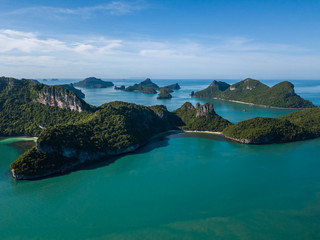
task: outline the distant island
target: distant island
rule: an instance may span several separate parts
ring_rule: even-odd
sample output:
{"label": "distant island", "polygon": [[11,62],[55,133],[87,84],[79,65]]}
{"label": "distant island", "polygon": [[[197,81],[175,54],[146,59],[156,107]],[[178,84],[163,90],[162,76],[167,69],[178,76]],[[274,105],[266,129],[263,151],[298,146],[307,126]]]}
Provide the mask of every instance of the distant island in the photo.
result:
{"label": "distant island", "polygon": [[272,87],[266,85],[255,79],[247,78],[247,79],[231,85],[225,82],[219,81],[213,81],[210,86],[203,90],[192,94],[192,97],[213,99],[258,105],[267,107],[290,108],[310,108],[315,106],[311,102],[302,98],[295,93],[293,84],[287,81],[279,83]]}
{"label": "distant island", "polygon": [[165,88],[161,88],[163,89],[160,89],[160,93],[158,94],[157,99],[171,99],[172,97],[172,95],[170,93],[170,89]]}
{"label": "distant island", "polygon": [[[158,97],[158,99],[165,98],[170,98],[171,94],[168,95],[167,93],[172,92],[175,90],[181,89],[178,83],[162,87],[160,87],[156,84],[151,81],[150,78],[147,78],[147,79],[143,81],[138,84],[134,84],[133,86],[128,86],[128,87],[124,89],[124,91],[133,92],[131,91],[138,92],[149,94],[156,94],[158,90],[160,93]],[[164,89],[164,91],[161,92],[162,89]]]}
{"label": "distant island", "polygon": [[125,86],[123,85],[119,86],[114,86],[114,89],[117,90],[123,90],[121,91],[125,90]]}
{"label": "distant island", "polygon": [[74,92],[78,97],[83,99],[84,97],[85,99],[85,95],[80,89],[76,89],[72,83],[70,84],[68,84],[58,85],[65,88],[69,90],[70,91]]}
{"label": "distant island", "polygon": [[74,83],[74,86],[78,87],[87,88],[106,88],[114,86],[115,85],[111,82],[109,81],[104,81],[100,79],[94,77],[90,77],[76,83]]}
{"label": "distant island", "polygon": [[20,80],[2,77],[0,81],[0,136],[6,137],[19,136],[38,136],[37,145],[26,152],[10,165],[14,177],[18,179],[34,179],[49,176],[53,174],[70,171],[80,164],[94,160],[103,159],[107,161],[109,157],[132,151],[147,143],[151,138],[168,131],[195,131],[218,132],[234,142],[250,144],[265,144],[289,142],[314,138],[320,136],[320,108],[316,107],[294,112],[278,118],[267,118],[259,117],[233,124],[216,113],[211,103],[193,105],[187,102],[175,111],[170,112],[162,105],[147,107],[135,104],[117,101],[104,104],[98,107],[91,106],[81,99],[75,93],[60,86],[49,86],[24,79]]}

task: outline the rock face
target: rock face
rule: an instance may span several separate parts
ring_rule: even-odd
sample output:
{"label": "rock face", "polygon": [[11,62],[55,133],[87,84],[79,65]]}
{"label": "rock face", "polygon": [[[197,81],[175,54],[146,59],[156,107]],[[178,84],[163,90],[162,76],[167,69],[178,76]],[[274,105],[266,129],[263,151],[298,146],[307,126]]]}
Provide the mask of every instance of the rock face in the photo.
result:
{"label": "rock face", "polygon": [[89,88],[105,88],[114,86],[114,84],[113,83],[108,81],[104,81],[100,79],[94,77],[90,77],[76,83],[74,83],[74,86],[78,87]]}
{"label": "rock face", "polygon": [[208,115],[216,115],[216,112],[214,110],[213,104],[210,102],[207,103],[203,105],[201,105],[198,103],[196,104],[197,114],[196,112],[196,117],[198,117]]}
{"label": "rock face", "polygon": [[76,95],[74,92],[70,91],[63,87],[59,86],[50,86],[32,81],[24,79],[20,80],[12,78],[8,78],[2,77],[0,80],[0,97],[3,99],[18,99],[23,102],[33,101],[34,102],[38,102],[44,105],[53,106],[80,112],[86,110],[90,108],[90,106]]}
{"label": "rock face", "polygon": [[41,92],[39,92],[37,100],[40,103],[46,105],[53,106],[61,108],[69,109],[72,111],[76,111],[81,112],[86,109],[87,105],[87,104],[80,99],[78,98],[76,94],[61,87],[52,86],[48,86],[48,87],[43,88]]}
{"label": "rock face", "polygon": [[223,130],[226,126],[233,125],[229,121],[216,114],[213,107],[213,103],[207,103],[201,106],[198,102],[195,108],[190,102],[187,102],[178,109],[173,112],[181,119],[183,123],[181,127],[183,130],[206,131],[210,131],[219,132]]}

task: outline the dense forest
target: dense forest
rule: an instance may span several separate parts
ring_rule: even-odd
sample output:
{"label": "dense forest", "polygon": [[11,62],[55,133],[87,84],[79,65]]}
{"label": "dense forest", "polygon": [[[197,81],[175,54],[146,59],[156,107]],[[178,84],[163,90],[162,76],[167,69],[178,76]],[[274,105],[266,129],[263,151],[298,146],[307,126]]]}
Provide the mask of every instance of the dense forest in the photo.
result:
{"label": "dense forest", "polygon": [[310,108],[315,106],[311,102],[302,98],[295,93],[293,84],[287,81],[279,83],[272,87],[266,85],[257,80],[248,78],[240,82],[230,85],[227,83],[219,81],[213,81],[210,86],[203,90],[193,94],[193,97],[202,98],[215,99],[237,101],[248,103],[273,107],[288,108]]}
{"label": "dense forest", "polygon": [[223,130],[224,135],[229,138],[232,138],[237,141],[245,143],[260,144],[289,142],[308,139],[318,137],[320,136],[320,107],[310,109],[306,109],[288,114],[278,118],[267,118],[259,117],[239,122],[233,126],[229,126]]}

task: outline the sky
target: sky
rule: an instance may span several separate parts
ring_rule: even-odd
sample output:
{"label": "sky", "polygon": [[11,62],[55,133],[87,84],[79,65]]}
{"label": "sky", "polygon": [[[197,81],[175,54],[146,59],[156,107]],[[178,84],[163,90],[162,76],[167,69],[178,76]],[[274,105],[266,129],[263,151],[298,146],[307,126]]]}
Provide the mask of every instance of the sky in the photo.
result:
{"label": "sky", "polygon": [[320,79],[320,0],[302,0],[176,0],[98,1],[68,0],[43,1],[27,0],[0,0],[0,75],[19,78],[84,78],[90,76],[105,78],[123,78],[186,79],[243,79],[249,77],[260,79]]}

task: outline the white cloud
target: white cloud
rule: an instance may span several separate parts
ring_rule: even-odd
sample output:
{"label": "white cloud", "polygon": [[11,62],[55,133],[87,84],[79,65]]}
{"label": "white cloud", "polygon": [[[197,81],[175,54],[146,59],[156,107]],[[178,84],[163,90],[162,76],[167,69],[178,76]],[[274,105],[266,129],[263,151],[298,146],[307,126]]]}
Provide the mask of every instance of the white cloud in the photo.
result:
{"label": "white cloud", "polygon": [[47,38],[35,33],[10,30],[0,30],[0,69],[1,75],[32,78],[41,77],[81,77],[89,75],[122,78],[138,76],[147,76],[162,78],[244,78],[249,76],[259,78],[317,78],[320,74],[320,56],[302,47],[286,45],[275,43],[262,43],[252,39],[230,38],[201,43],[193,40],[169,40],[131,39],[115,39],[98,36],[85,39],[81,36],[74,36],[71,40],[52,38]]}
{"label": "white cloud", "polygon": [[140,1],[135,2],[115,1],[104,4],[86,7],[76,8],[59,8],[55,7],[43,6],[28,7],[15,10],[5,14],[12,15],[24,15],[28,14],[53,16],[74,15],[78,15],[87,17],[98,12],[104,12],[108,13],[112,15],[124,15],[132,13],[132,12],[141,10],[147,7],[147,5]]}

